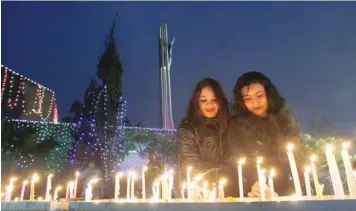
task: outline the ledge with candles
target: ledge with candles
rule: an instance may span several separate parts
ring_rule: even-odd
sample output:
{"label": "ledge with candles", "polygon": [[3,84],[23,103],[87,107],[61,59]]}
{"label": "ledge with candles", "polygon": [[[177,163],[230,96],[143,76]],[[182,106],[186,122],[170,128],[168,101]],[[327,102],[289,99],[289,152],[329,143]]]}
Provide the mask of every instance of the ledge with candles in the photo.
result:
{"label": "ledge with candles", "polygon": [[[174,169],[168,169],[156,179],[152,186],[152,195],[147,197],[146,192],[147,189],[145,181],[147,167],[143,167],[140,173],[132,170],[125,172],[118,172],[115,176],[115,193],[112,197],[112,199],[102,200],[93,199],[93,188],[99,179],[95,177],[91,179],[85,190],[85,197],[83,202],[79,202],[71,201],[76,197],[77,179],[67,183],[65,198],[59,199],[57,194],[63,188],[58,185],[53,190],[52,185],[52,177],[55,181],[55,175],[51,174],[47,175],[47,187],[45,193],[35,193],[35,185],[41,182],[38,174],[34,173],[30,182],[30,196],[28,202],[23,196],[28,181],[22,181],[21,198],[14,197],[13,188],[16,184],[17,178],[11,177],[5,192],[2,207],[9,208],[6,210],[23,210],[14,208],[17,206],[25,206],[22,204],[45,204],[50,207],[52,203],[67,204],[69,210],[91,210],[102,210],[94,207],[98,204],[106,204],[106,206],[138,206],[137,211],[153,204],[172,204],[163,209],[173,209],[175,205],[190,207],[206,209],[206,204],[217,204],[214,206],[227,206],[230,210],[230,206],[241,206],[241,210],[252,208],[256,203],[266,205],[266,210],[274,208],[283,207],[286,209],[293,208],[297,202],[299,206],[308,206],[299,210],[306,210],[313,206],[337,206],[339,209],[347,204],[354,208],[356,205],[356,196],[353,192],[356,187],[356,176],[351,164],[348,152],[349,144],[345,143],[342,147],[341,152],[345,169],[340,169],[335,160],[334,151],[341,149],[326,144],[325,153],[334,191],[334,195],[323,195],[321,186],[319,182],[317,169],[318,165],[318,158],[314,155],[310,157],[310,166],[306,166],[304,177],[299,178],[296,164],[294,158],[292,145],[288,145],[287,150],[295,191],[294,196],[279,196],[274,193],[275,186],[273,181],[275,174],[279,174],[273,168],[268,170],[263,168],[263,157],[257,157],[256,162],[256,172],[260,186],[260,198],[245,197],[241,194],[239,198],[226,198],[224,192],[224,187],[230,183],[226,178],[222,178],[216,184],[204,180],[204,174],[198,174],[192,175],[192,170],[195,166],[190,166],[186,169],[187,177],[185,183],[182,187],[181,193],[187,192],[187,194],[182,194],[182,198],[173,198],[172,195],[174,181]],[[243,164],[247,158],[242,158],[236,162],[238,169],[236,176],[240,184],[244,176],[243,171]],[[120,190],[120,179],[123,177],[127,177],[126,195]],[[345,171],[347,178],[347,186],[344,187],[340,178],[340,171]],[[305,180],[305,188],[306,196],[303,196],[300,183],[301,178]],[[141,184],[142,188],[141,194],[135,195],[135,184]],[[314,187],[316,194],[312,197],[310,179],[310,174],[312,175]],[[244,193],[242,184],[238,193]],[[73,176],[77,178],[80,173],[76,172]],[[136,176],[141,174],[141,178]],[[162,205],[153,205],[157,207]]]}

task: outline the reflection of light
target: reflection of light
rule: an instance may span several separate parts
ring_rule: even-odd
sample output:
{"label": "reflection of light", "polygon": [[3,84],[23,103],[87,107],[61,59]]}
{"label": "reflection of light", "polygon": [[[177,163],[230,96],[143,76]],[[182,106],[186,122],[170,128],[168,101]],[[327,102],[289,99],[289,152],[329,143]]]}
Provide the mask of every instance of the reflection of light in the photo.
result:
{"label": "reflection of light", "polygon": [[349,148],[350,144],[350,142],[344,142],[343,145],[343,149],[346,150]]}
{"label": "reflection of light", "polygon": [[288,152],[291,152],[292,151],[294,147],[293,144],[288,144],[287,147]]}
{"label": "reflection of light", "polygon": [[238,161],[239,166],[240,165],[243,165],[245,163],[246,159],[246,157],[243,158]]}

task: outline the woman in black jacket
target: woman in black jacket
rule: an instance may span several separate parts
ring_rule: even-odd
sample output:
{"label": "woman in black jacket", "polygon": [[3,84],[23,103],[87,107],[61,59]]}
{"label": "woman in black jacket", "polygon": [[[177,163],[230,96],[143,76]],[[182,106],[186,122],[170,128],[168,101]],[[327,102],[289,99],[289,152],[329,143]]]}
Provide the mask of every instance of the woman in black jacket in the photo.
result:
{"label": "woman in black jacket", "polygon": [[180,176],[181,176],[180,181],[185,180],[187,169],[190,165],[192,168],[192,179],[199,174],[205,174],[203,180],[210,182],[208,184],[217,183],[217,177],[227,176],[230,165],[224,162],[224,156],[226,148],[225,138],[228,119],[228,102],[221,86],[215,79],[207,78],[199,82],[196,87],[190,100],[186,116],[179,126],[177,137],[177,146],[179,166]]}
{"label": "woman in black jacket", "polygon": [[[234,111],[236,115],[231,121],[228,129],[227,136],[228,148],[235,162],[238,158],[247,157],[246,163],[243,168],[244,182],[244,191],[251,191],[247,194],[252,197],[259,197],[259,191],[258,179],[256,167],[256,162],[258,155],[264,158],[262,165],[268,172],[272,166],[276,171],[275,181],[275,191],[280,195],[291,195],[294,191],[294,187],[291,178],[291,172],[287,156],[287,151],[286,147],[288,143],[294,143],[294,153],[299,171],[302,169],[301,141],[299,125],[293,112],[288,106],[285,99],[279,93],[277,89],[270,79],[261,73],[257,72],[249,72],[244,74],[238,79],[234,88],[234,96],[235,100]],[[299,176],[302,183],[303,177]],[[267,190],[267,197],[269,193]]]}

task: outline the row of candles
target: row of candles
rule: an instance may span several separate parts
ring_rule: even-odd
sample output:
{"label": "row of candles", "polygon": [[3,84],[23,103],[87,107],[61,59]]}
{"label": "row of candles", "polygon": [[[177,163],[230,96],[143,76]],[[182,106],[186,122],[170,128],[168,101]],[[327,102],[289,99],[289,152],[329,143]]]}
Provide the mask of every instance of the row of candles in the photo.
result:
{"label": "row of candles", "polygon": [[[219,181],[218,190],[213,183],[212,190],[208,191],[208,183],[205,181],[201,187],[199,184],[204,175],[199,173],[192,181],[192,167],[187,167],[187,181],[181,187],[182,200],[195,201],[202,200],[209,201],[224,200],[224,186],[227,182],[226,178]],[[166,172],[154,181],[152,188],[152,200],[157,201],[160,199],[167,201],[172,200],[172,192],[174,179],[172,170]],[[345,198],[344,190],[342,184],[339,171],[333,151],[332,145],[326,145],[326,156],[334,191],[335,198],[341,199]],[[266,200],[265,191],[268,185],[271,194],[271,200],[275,199],[273,178],[277,172],[272,168],[268,177],[268,184],[266,182],[266,170],[261,168],[263,157],[258,157],[257,162],[257,168],[258,180],[260,187],[260,198],[262,201]],[[317,199],[322,199],[322,195],[320,187],[315,163],[316,159],[316,155],[312,155],[310,162],[310,166],[307,166],[304,173],[305,184],[307,196],[311,198],[310,172],[313,178]],[[353,174],[348,150],[350,143],[344,143],[341,153],[346,172],[347,184],[351,199],[356,197],[356,182]],[[293,144],[287,145],[287,153],[293,179],[296,195],[298,197],[302,197],[302,192],[297,167],[293,152]],[[126,201],[133,201],[136,199],[134,193],[136,174],[132,171],[127,172],[127,188]],[[246,158],[243,158],[238,161],[238,172],[239,192],[240,200],[244,199],[243,175],[242,171]],[[77,198],[77,188],[78,178],[80,173],[76,171],[74,182],[69,182],[67,186],[66,198]],[[91,201],[93,197],[93,185],[100,179],[92,178],[85,189],[85,201]],[[120,171],[115,178],[115,188],[114,199],[118,201],[120,193],[120,179],[125,175]],[[145,173],[148,167],[144,167],[141,172],[142,195],[142,199],[146,200],[146,192]],[[10,201],[12,192],[16,178],[11,178],[9,186],[7,186],[5,196],[5,201]],[[51,181],[53,174],[47,175],[47,185],[45,199],[47,201],[51,200],[50,192],[52,188]],[[35,200],[34,184],[39,180],[38,174],[34,174],[31,181],[30,200]],[[25,185],[29,182],[25,180],[22,186],[20,200],[24,200]],[[63,188],[59,186],[55,189],[53,199],[58,200],[58,192]],[[187,199],[185,199],[185,191],[187,191]]]}
{"label": "row of candles", "polygon": [[[333,145],[326,145],[326,157],[328,165],[334,192],[335,199],[345,199],[345,195],[339,171],[335,157],[333,153]],[[347,185],[349,192],[350,198],[356,198],[356,179],[353,173],[349,154],[348,150],[350,143],[343,143],[341,154],[346,173]],[[316,167],[316,155],[312,155],[310,161],[310,166],[306,167],[304,174],[305,185],[307,197],[311,197],[310,173],[312,173],[316,195],[318,199],[322,199],[322,193],[319,182]],[[293,145],[288,143],[287,150],[287,154],[291,170],[295,191],[295,196],[299,199],[302,195],[301,185],[296,164],[293,152]],[[265,170],[260,168],[263,160],[263,158],[258,156],[257,161],[257,168],[258,180],[260,187],[260,198],[262,201],[266,199],[265,195],[266,185],[266,179]],[[243,193],[243,182],[242,167],[245,162],[246,158],[239,159],[238,166],[239,190],[240,200],[242,200],[244,196]],[[274,169],[272,169],[268,179],[268,185],[270,189],[271,200],[275,199],[273,180],[275,173]]]}

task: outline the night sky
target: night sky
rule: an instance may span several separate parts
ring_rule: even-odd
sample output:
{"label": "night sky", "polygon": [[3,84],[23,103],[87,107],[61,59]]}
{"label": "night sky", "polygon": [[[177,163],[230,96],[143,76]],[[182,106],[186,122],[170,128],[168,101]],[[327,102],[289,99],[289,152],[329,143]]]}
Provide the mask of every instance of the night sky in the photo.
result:
{"label": "night sky", "polygon": [[124,72],[124,94],[128,102],[128,116],[132,122],[143,121],[146,126],[159,127],[158,26],[162,19],[168,22],[169,39],[176,37],[171,74],[173,113],[175,124],[178,124],[185,114],[185,110],[195,84],[204,77],[212,77],[221,82],[228,96],[232,101],[232,89],[239,75],[247,71],[261,71],[271,78],[295,111],[304,128],[312,117],[317,118],[327,116],[336,124],[346,129],[356,128],[356,2],[341,3],[337,2],[253,2],[249,3],[237,2],[158,2],[154,3],[127,2],[2,2],[1,32],[1,63],[55,91],[56,95],[60,118],[66,116],[73,100],[83,101],[83,95],[91,76],[96,76],[96,65],[104,50],[104,42],[108,34],[117,9],[122,10],[117,23],[116,37]]}

